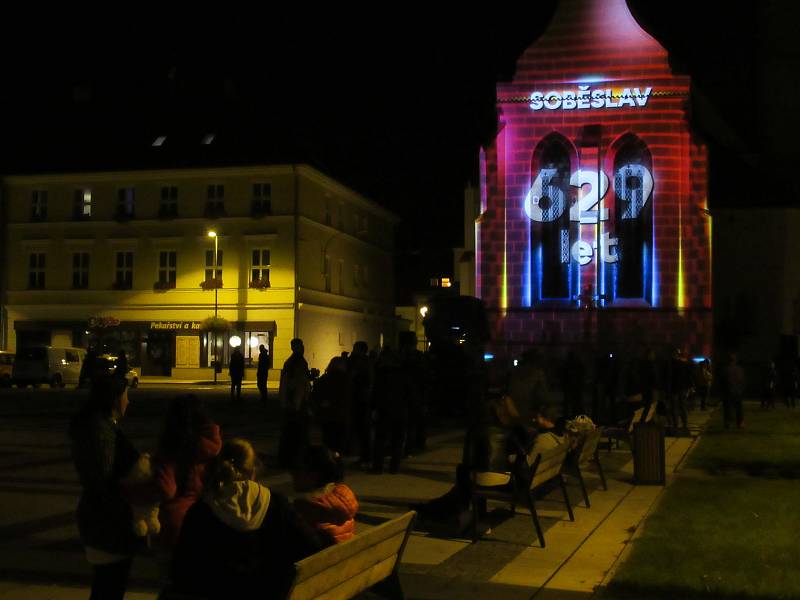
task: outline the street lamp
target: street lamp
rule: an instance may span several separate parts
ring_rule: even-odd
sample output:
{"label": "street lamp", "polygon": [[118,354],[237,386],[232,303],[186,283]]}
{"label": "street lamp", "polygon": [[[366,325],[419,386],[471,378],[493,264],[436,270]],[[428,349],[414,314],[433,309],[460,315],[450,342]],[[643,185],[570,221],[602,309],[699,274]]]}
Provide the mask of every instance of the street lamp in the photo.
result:
{"label": "street lamp", "polygon": [[[216,279],[218,255],[218,236],[215,230],[211,230],[206,234],[214,240],[213,273],[213,279]],[[217,333],[215,328],[214,333],[214,384],[217,384],[218,359],[217,340]],[[214,312],[215,322],[218,315],[218,287],[215,281],[214,290]]]}

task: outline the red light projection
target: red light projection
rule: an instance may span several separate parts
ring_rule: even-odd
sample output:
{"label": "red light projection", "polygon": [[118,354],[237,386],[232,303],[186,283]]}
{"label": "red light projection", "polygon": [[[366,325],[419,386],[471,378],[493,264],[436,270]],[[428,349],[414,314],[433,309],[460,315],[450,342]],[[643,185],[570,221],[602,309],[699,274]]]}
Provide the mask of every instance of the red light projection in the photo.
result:
{"label": "red light projection", "polygon": [[496,343],[507,348],[545,342],[623,344],[633,341],[655,345],[688,343],[696,352],[708,352],[711,338],[710,226],[707,208],[706,147],[690,128],[688,117],[690,78],[672,73],[666,51],[636,23],[623,0],[562,0],[546,33],[519,57],[514,81],[496,86],[500,126],[493,144],[482,152],[482,195],[486,199],[479,222],[477,264],[478,293],[490,309]]}

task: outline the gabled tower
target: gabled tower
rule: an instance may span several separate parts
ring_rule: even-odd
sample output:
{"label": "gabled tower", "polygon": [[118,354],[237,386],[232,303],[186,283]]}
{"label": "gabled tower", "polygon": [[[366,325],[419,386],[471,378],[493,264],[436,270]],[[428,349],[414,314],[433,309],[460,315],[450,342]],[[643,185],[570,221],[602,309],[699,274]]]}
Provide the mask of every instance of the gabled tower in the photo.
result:
{"label": "gabled tower", "polygon": [[652,345],[688,345],[696,352],[708,352],[711,339],[710,219],[707,212],[706,148],[689,127],[690,78],[672,73],[665,49],[637,25],[624,0],[562,0],[546,32],[519,58],[513,81],[497,85],[499,129],[493,144],[481,153],[482,213],[477,222],[476,288],[489,308],[498,349],[547,343],[562,345],[587,344],[608,347],[638,343]]}

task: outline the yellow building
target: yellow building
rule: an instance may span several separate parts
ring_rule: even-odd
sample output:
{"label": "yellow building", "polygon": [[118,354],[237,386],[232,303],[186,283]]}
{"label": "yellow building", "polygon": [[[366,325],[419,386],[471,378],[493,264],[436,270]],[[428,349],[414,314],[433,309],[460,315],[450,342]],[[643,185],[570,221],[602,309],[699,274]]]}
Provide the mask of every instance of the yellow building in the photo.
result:
{"label": "yellow building", "polygon": [[[280,368],[288,355],[292,337],[304,338],[309,366],[324,369],[329,360],[362,339],[375,348],[393,336],[393,234],[395,215],[306,164],[246,167],[9,176],[4,179],[6,294],[3,310],[3,347],[8,349],[37,344],[86,347],[94,343],[109,351],[125,350],[144,375],[171,375],[176,378],[208,378],[213,372],[214,334],[203,331],[202,322],[216,312],[231,324],[231,330],[216,337],[220,363],[225,364],[238,337],[248,363],[256,364],[259,344],[269,347],[274,368]],[[215,265],[214,238],[207,234],[215,231],[219,257]]]}

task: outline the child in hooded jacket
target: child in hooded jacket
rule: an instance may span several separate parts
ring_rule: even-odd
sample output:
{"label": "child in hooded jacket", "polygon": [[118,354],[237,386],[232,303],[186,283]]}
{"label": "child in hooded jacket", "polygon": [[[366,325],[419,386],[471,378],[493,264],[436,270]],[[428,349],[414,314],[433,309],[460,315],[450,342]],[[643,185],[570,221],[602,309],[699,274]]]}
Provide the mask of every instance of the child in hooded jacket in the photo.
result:
{"label": "child in hooded jacket", "polygon": [[294,500],[294,509],[305,521],[318,532],[322,541],[328,545],[344,542],[354,537],[355,519],[358,509],[358,502],[354,493],[343,481],[344,471],[340,455],[323,446],[311,446],[301,459],[292,473],[295,490],[302,494]]}

